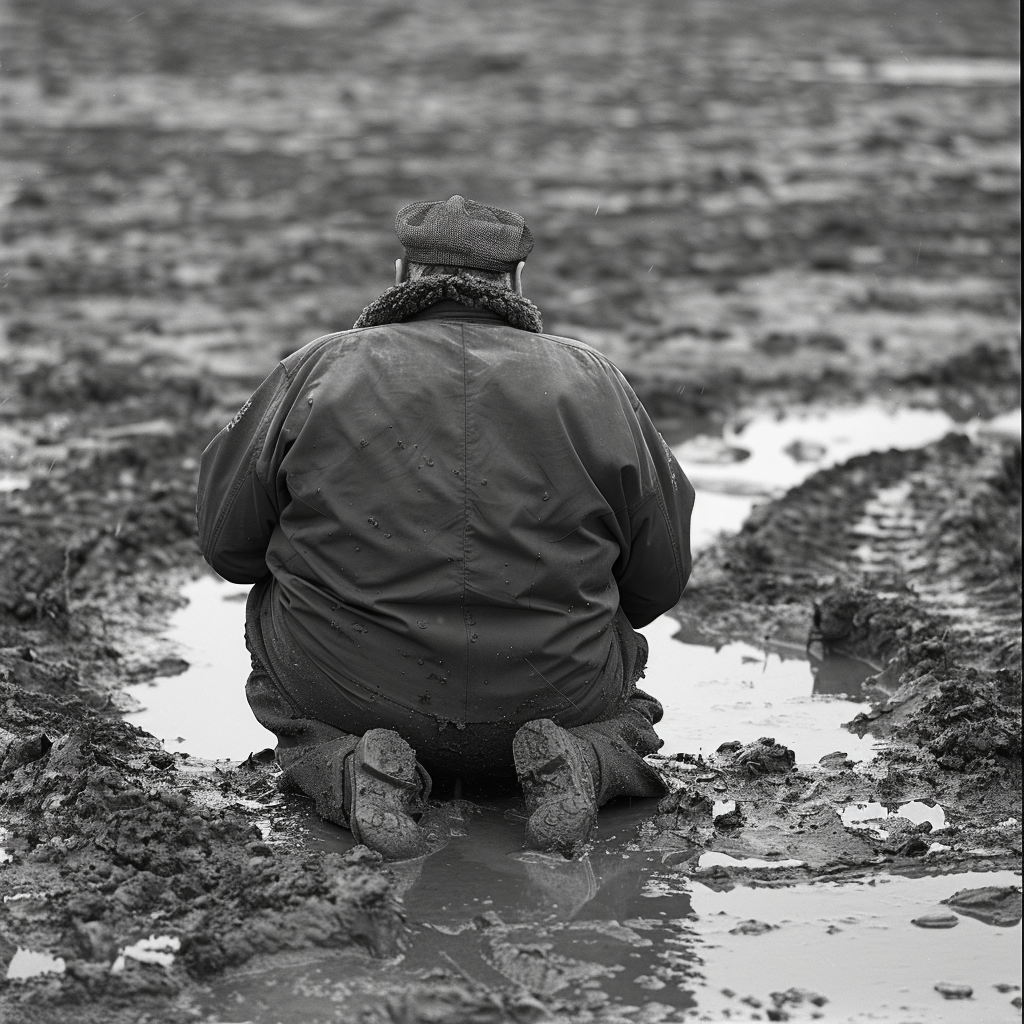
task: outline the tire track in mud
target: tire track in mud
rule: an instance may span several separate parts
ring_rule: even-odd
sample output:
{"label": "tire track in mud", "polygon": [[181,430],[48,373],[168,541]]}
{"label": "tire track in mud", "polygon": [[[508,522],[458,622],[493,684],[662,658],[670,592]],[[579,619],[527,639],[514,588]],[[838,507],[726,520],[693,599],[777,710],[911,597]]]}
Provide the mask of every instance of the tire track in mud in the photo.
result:
{"label": "tire track in mud", "polygon": [[968,831],[1009,821],[1011,827],[996,844],[1020,857],[1021,712],[1020,441],[1003,437],[951,435],[922,449],[869,454],[819,473],[778,500],[758,508],[738,535],[720,542],[696,561],[693,587],[676,612],[687,628],[711,638],[784,639],[807,644],[812,658],[833,651],[869,660],[880,671],[864,685],[875,706],[847,726],[862,736],[868,732],[885,741],[868,773],[877,798],[892,803],[916,786],[951,811]]}
{"label": "tire track in mud", "polygon": [[[818,473],[776,501],[757,507],[737,536],[723,540],[697,559],[693,581],[676,613],[699,631],[761,639],[768,637],[802,641],[810,634],[809,608],[842,588],[865,588],[877,597],[914,606],[916,616],[942,620],[944,632],[955,632],[958,644],[992,667],[1009,665],[1020,648],[1021,569],[1020,442],[1005,438],[953,434],[922,449],[871,453]],[[884,660],[884,645],[866,646],[861,638],[843,652]]]}

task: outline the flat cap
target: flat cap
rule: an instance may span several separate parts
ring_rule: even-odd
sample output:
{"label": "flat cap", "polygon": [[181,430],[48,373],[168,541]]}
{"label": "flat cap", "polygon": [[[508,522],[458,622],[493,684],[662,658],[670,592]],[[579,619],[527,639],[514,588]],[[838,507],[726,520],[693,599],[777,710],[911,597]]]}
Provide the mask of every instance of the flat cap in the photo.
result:
{"label": "flat cap", "polygon": [[534,243],[532,235],[523,218],[515,213],[477,203],[456,194],[447,200],[412,203],[400,210],[396,217],[396,232],[409,260],[419,263],[473,268],[500,272],[511,270],[531,252]]}

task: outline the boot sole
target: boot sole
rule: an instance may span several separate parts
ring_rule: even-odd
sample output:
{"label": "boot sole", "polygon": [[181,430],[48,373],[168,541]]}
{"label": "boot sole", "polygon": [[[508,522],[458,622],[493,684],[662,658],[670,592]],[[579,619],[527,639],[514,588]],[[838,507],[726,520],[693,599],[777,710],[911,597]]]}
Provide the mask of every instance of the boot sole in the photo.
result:
{"label": "boot sole", "polygon": [[592,778],[584,760],[568,733],[548,718],[524,724],[513,739],[513,751],[517,774],[524,793],[529,819],[526,826],[527,845],[538,850],[555,850],[567,857],[573,857],[587,840],[597,820],[597,809]]}
{"label": "boot sole", "polygon": [[381,853],[386,860],[403,860],[422,855],[426,849],[427,835],[414,820],[408,806],[410,794],[422,790],[422,777],[413,748],[394,731],[376,728],[364,734],[353,755],[350,772],[346,772],[350,806],[349,826],[356,841]]}

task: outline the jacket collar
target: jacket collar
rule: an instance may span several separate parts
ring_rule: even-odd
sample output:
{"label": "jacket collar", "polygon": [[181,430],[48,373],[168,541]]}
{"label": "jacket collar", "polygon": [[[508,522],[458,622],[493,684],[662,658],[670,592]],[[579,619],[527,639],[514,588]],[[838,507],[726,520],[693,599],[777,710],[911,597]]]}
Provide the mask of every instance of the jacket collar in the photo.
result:
{"label": "jacket collar", "polygon": [[[474,313],[473,318],[491,320],[490,313],[513,327],[534,333],[541,333],[543,326],[540,312],[530,300],[506,288],[453,275],[434,275],[414,281],[408,281],[390,288],[365,308],[353,326],[359,328],[406,322],[445,301],[445,308],[428,318],[450,318],[455,307],[451,303],[466,307]],[[466,318],[464,314],[455,313],[460,318]]]}
{"label": "jacket collar", "polygon": [[415,322],[441,319],[505,324],[508,322],[496,313],[486,308],[473,308],[449,299],[444,299],[408,318],[410,322]]}

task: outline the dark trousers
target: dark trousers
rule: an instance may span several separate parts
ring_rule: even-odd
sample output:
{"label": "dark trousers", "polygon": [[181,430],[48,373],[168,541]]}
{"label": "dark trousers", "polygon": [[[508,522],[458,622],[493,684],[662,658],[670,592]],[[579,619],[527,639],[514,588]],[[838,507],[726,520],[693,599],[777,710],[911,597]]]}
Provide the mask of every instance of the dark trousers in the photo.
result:
{"label": "dark trousers", "polygon": [[[516,783],[511,741],[522,722],[457,723],[386,701],[377,701],[371,714],[344,706],[333,693],[333,700],[310,700],[308,696],[318,671],[298,651],[275,648],[272,658],[267,645],[281,645],[280,639],[266,635],[260,610],[261,585],[254,587],[247,607],[246,642],[253,662],[245,693],[256,719],[278,737],[277,757],[293,784],[311,796],[322,788],[323,773],[318,763],[328,756],[335,758],[352,750],[361,735],[372,728],[393,729],[415,749],[418,760],[436,780],[460,778],[470,784],[501,788]],[[593,774],[599,805],[617,796],[656,797],[667,792],[660,774],[642,758],[663,746],[653,727],[663,716],[661,703],[635,686],[644,672],[648,651],[646,639],[634,631],[620,611],[613,621],[613,643],[617,644],[621,674],[619,700],[597,721],[566,726],[580,744]]]}

